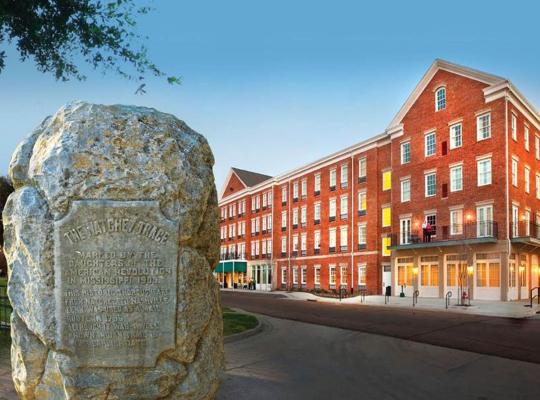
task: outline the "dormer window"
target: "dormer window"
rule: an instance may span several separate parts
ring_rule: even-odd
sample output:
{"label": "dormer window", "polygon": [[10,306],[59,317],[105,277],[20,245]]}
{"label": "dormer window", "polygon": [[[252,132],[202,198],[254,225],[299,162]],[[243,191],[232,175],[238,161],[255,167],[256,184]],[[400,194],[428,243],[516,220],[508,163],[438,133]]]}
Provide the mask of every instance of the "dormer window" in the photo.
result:
{"label": "dormer window", "polygon": [[438,111],[442,110],[446,108],[446,91],[445,87],[441,87],[436,90],[435,95],[435,101],[436,111]]}

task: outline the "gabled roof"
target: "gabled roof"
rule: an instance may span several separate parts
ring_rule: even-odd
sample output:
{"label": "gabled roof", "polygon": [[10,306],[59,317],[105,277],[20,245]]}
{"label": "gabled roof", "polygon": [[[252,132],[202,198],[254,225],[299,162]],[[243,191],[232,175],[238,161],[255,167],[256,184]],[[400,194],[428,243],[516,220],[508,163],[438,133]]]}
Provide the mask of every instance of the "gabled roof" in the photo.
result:
{"label": "gabled roof", "polygon": [[416,101],[421,94],[430,82],[433,77],[439,70],[443,70],[472,79],[482,82],[488,85],[493,85],[508,81],[507,79],[491,74],[486,73],[478,70],[456,64],[440,59],[436,59],[432,64],[405,102],[404,104],[388,126],[387,131],[397,126]]}
{"label": "gabled roof", "polygon": [[232,167],[231,169],[245,185],[247,187],[251,187],[263,182],[273,177],[266,175],[254,172]]}

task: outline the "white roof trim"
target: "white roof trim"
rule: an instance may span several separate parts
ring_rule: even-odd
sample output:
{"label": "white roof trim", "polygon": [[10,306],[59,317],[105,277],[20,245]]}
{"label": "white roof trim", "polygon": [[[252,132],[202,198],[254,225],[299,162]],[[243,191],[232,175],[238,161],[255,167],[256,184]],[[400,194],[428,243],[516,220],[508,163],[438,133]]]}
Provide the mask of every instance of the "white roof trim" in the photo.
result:
{"label": "white roof trim", "polygon": [[440,59],[436,59],[429,68],[396,115],[388,126],[387,130],[394,129],[401,121],[406,114],[410,109],[438,71],[443,70],[469,78],[491,85],[504,81],[506,80],[500,77],[470,68],[448,62]]}
{"label": "white roof trim", "polygon": [[234,172],[233,168],[230,168],[229,172],[226,178],[219,194],[219,198],[220,200],[222,199],[231,178],[233,174],[237,177],[244,186],[246,188],[248,187],[244,181]]}

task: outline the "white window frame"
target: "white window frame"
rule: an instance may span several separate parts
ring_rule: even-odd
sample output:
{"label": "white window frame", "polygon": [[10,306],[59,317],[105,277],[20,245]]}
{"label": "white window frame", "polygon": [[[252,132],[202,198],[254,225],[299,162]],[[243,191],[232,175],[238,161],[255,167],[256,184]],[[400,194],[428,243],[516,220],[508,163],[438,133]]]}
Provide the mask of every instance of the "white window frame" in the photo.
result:
{"label": "white window frame", "polygon": [[[491,138],[491,114],[492,113],[489,112],[478,115],[476,118],[477,124],[477,141],[487,140],[487,139]],[[486,117],[488,122],[487,126],[484,125],[480,123]],[[484,136],[486,131],[488,136]]]}
{"label": "white window frame", "polygon": [[301,185],[301,197],[303,198],[307,197],[307,178],[303,179],[302,178]]}
{"label": "white window frame", "polygon": [[408,218],[400,218],[400,245],[403,245],[410,244],[411,240],[411,219],[410,217]]}
{"label": "white window frame", "polygon": [[321,188],[321,175],[320,173],[316,173],[314,177],[314,191],[319,192],[320,192]]}
{"label": "white window frame", "polygon": [[313,271],[314,269],[314,284],[316,285],[320,285],[320,269],[321,269],[320,265],[315,265]]}
{"label": "white window frame", "polygon": [[[436,89],[435,94],[435,112],[440,111],[446,109],[446,87],[443,86]],[[439,99],[439,93],[442,93],[442,97],[441,95]]]}
{"label": "white window frame", "polygon": [[524,171],[524,175],[525,191],[528,195],[530,192],[530,168],[529,166],[525,166]]}
{"label": "white window frame", "polygon": [[365,245],[367,242],[367,223],[363,222],[365,223],[359,223],[358,226],[358,244],[363,245]]}
{"label": "white window frame", "polygon": [[511,116],[511,136],[514,141],[517,141],[517,119],[516,115],[512,113]]}
{"label": "white window frame", "polygon": [[463,232],[463,209],[452,209],[454,210],[450,210],[450,234],[453,235],[461,235]]}
{"label": "white window frame", "polygon": [[[434,131],[432,132],[426,133],[424,137],[424,148],[425,152],[424,153],[426,158],[431,157],[436,155],[436,132]],[[430,137],[433,137],[433,152],[431,153],[428,152],[429,147],[428,142]]]}
{"label": "white window frame", "polygon": [[[459,165],[455,165],[449,168],[450,176],[450,192],[455,192],[462,191],[463,189],[463,165],[461,164]],[[459,171],[459,173],[457,177],[453,175],[455,171]]]}
{"label": "white window frame", "polygon": [[[411,159],[411,150],[410,146],[411,144],[410,140],[408,141],[406,141],[400,144],[401,164],[405,164],[410,163]],[[408,148],[408,152],[405,152],[405,148],[407,147]],[[407,157],[409,158],[405,159],[405,155],[409,156]]]}
{"label": "white window frame", "polygon": [[512,157],[511,172],[512,184],[513,186],[518,187],[518,159],[514,157]]}
{"label": "white window frame", "polygon": [[361,286],[365,286],[366,284],[367,269],[367,265],[364,263],[360,263],[362,264],[358,264],[358,285]]}
{"label": "white window frame", "polygon": [[336,217],[336,210],[337,208],[336,197],[329,199],[329,217]]}
{"label": "white window frame", "polygon": [[[425,193],[425,197],[432,197],[436,196],[437,191],[436,188],[437,185],[436,172],[430,172],[424,174]],[[434,176],[435,181],[433,187],[434,185],[434,192],[433,194],[429,194],[428,191],[428,180],[430,176]]]}
{"label": "white window frame", "polygon": [[529,132],[529,128],[526,124],[524,127],[524,146],[526,151],[529,151],[530,149],[530,142],[529,138],[530,138]]}
{"label": "white window frame", "polygon": [[[406,179],[401,179],[400,183],[401,189],[401,202],[409,202],[411,199],[411,182],[410,178],[404,178]],[[405,188],[405,186],[408,186],[408,189]]]}
{"label": "white window frame", "polygon": [[[492,161],[491,157],[483,157],[485,158],[481,158],[477,159],[477,186],[479,187],[489,185],[492,183]],[[486,171],[482,170],[482,166],[487,164],[489,167],[489,175],[485,175],[488,173]],[[485,176],[489,176],[489,180],[484,182]]]}
{"label": "white window frame", "polygon": [[347,215],[348,215],[348,195],[344,195],[340,196],[340,216]]}
{"label": "white window frame", "polygon": [[336,168],[334,168],[329,171],[329,186],[332,187],[336,187]]}
{"label": "white window frame", "polygon": [[[450,150],[462,147],[463,143],[463,136],[462,123],[460,122],[461,123],[457,123],[450,126],[450,144],[449,148],[452,149]],[[459,144],[456,144],[456,138],[459,137]],[[458,127],[459,129],[459,135],[456,135],[456,131]]]}
{"label": "white window frame", "polygon": [[343,164],[341,165],[340,174],[340,184],[343,186],[347,186],[348,184],[348,166],[347,164]]}
{"label": "white window frame", "polygon": [[365,157],[363,157],[359,159],[359,177],[362,178],[366,177],[367,175],[367,158]]}

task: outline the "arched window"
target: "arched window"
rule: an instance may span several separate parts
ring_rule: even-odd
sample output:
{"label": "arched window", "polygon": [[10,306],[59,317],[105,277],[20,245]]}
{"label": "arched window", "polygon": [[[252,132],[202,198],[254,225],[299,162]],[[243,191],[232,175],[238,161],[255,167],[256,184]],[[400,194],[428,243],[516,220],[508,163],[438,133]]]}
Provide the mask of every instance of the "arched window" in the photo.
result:
{"label": "arched window", "polygon": [[442,110],[446,108],[446,91],[445,87],[440,87],[440,88],[436,90],[435,97],[435,101],[436,111]]}

